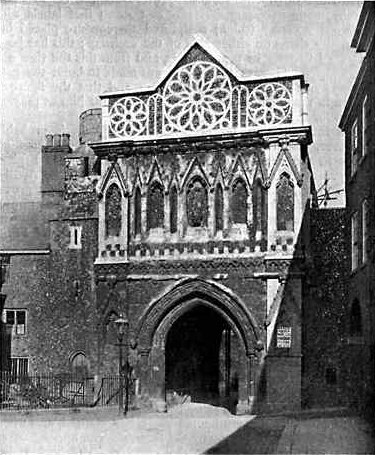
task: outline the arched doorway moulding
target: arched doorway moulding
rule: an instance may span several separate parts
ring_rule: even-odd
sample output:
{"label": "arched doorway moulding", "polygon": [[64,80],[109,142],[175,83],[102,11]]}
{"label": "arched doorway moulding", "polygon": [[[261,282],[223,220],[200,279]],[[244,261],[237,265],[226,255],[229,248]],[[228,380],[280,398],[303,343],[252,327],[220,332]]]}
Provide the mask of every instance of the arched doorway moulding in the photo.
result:
{"label": "arched doorway moulding", "polygon": [[228,324],[241,341],[243,341],[243,337],[236,325],[228,315],[214,303],[207,300],[202,297],[195,297],[189,300],[184,300],[181,304],[176,306],[166,315],[158,326],[153,337],[153,345],[163,349],[165,348],[166,338],[169,331],[175,322],[186,313],[193,309],[194,307],[202,305],[208,307],[222,316],[222,317]]}
{"label": "arched doorway moulding", "polygon": [[150,352],[156,335],[155,341],[164,343],[166,334],[173,323],[183,314],[197,304],[197,300],[217,311],[239,336],[244,344],[247,357],[251,355],[261,346],[260,331],[257,322],[240,298],[228,288],[212,281],[189,277],[182,280],[151,303],[142,315],[136,331],[136,337],[139,350]]}

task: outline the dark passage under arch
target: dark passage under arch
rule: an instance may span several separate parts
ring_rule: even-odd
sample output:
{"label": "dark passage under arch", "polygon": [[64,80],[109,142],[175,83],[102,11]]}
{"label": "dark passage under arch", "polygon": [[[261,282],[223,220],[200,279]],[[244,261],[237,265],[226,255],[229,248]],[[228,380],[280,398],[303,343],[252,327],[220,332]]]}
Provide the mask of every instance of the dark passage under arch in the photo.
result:
{"label": "dark passage under arch", "polygon": [[235,406],[238,393],[238,373],[236,373],[236,361],[231,366],[231,338],[236,338],[229,326],[222,316],[211,308],[204,305],[197,305],[189,311],[183,314],[172,326],[167,335],[165,354],[165,376],[167,399],[174,395],[185,396],[190,396],[193,402],[203,402],[218,405],[223,405],[229,408]]}

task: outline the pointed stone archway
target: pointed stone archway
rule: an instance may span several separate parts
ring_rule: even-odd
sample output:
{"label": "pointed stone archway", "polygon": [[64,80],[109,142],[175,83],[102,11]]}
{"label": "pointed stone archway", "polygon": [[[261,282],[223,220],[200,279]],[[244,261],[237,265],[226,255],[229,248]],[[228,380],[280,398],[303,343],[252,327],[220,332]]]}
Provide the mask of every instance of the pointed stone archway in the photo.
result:
{"label": "pointed stone archway", "polygon": [[202,401],[225,405],[233,411],[237,402],[237,412],[246,412],[254,397],[254,367],[255,352],[261,345],[259,328],[255,320],[243,302],[229,289],[214,282],[197,278],[187,278],[179,282],[150,304],[142,316],[138,326],[137,335],[138,351],[140,355],[139,370],[143,396],[148,396],[157,409],[165,409],[167,394],[174,393],[188,394],[194,401]]}
{"label": "pointed stone archway", "polygon": [[189,310],[180,315],[178,319],[172,324],[166,336],[165,349],[165,392],[167,405],[172,406],[179,403],[188,397],[193,402],[198,402],[227,407],[230,411],[235,411],[238,398],[239,379],[243,372],[242,366],[247,364],[243,345],[221,314],[197,297],[189,306]]}

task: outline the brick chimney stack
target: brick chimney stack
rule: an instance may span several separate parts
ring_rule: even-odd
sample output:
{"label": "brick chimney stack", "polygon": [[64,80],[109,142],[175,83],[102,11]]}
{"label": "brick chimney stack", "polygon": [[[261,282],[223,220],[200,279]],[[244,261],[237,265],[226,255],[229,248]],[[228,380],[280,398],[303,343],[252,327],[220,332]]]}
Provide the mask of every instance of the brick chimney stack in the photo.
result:
{"label": "brick chimney stack", "polygon": [[46,137],[45,145],[42,148],[42,196],[44,203],[50,203],[54,204],[59,202],[63,197],[65,178],[65,158],[72,150],[70,146],[70,134],[66,133],[60,134],[54,134],[48,133]]}

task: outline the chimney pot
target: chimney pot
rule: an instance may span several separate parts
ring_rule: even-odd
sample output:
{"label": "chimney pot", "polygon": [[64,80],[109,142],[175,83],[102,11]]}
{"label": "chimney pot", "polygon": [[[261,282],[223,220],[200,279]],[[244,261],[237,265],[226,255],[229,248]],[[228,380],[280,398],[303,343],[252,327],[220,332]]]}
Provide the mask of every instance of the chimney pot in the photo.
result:
{"label": "chimney pot", "polygon": [[70,140],[70,134],[66,133],[63,133],[62,136],[62,144],[60,145],[65,146],[69,146]]}
{"label": "chimney pot", "polygon": [[52,146],[53,144],[53,135],[51,134],[47,134],[46,137],[46,146]]}
{"label": "chimney pot", "polygon": [[61,146],[61,135],[59,134],[54,134],[53,137],[53,145],[54,147],[58,147]]}

